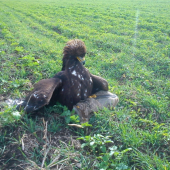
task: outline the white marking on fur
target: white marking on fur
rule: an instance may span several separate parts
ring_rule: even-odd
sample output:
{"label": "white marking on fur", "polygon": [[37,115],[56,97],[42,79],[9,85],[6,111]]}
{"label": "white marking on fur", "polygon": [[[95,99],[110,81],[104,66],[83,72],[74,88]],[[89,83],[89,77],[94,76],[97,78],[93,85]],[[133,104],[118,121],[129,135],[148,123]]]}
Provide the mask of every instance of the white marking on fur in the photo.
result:
{"label": "white marking on fur", "polygon": [[74,67],[74,66],[70,67],[68,68],[71,69]]}
{"label": "white marking on fur", "polygon": [[34,93],[33,96],[36,98],[38,98],[38,94]]}
{"label": "white marking on fur", "polygon": [[91,76],[90,78],[90,82],[92,82]]}
{"label": "white marking on fur", "polygon": [[62,91],[64,91],[64,88],[62,88]]}
{"label": "white marking on fur", "polygon": [[75,70],[73,70],[72,75],[77,76],[77,74]]}

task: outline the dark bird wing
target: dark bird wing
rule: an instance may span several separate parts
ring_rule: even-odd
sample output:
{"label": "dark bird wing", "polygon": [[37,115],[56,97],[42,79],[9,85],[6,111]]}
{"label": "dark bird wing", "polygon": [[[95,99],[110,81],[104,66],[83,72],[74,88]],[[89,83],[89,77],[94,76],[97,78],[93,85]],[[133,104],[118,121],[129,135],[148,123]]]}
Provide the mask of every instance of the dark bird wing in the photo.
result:
{"label": "dark bird wing", "polygon": [[92,95],[93,94],[101,90],[108,91],[108,83],[105,79],[95,75],[91,74],[90,75],[92,79],[93,83]]}
{"label": "dark bird wing", "polygon": [[49,79],[45,79],[41,80],[37,83],[34,86],[34,88],[30,93],[25,99],[24,102],[17,106],[17,110],[21,110],[24,109],[24,111],[28,113],[28,112],[32,112],[39,109],[40,108],[46,105],[48,105],[53,94],[54,90],[58,89],[62,84],[62,80],[58,78],[51,78]]}

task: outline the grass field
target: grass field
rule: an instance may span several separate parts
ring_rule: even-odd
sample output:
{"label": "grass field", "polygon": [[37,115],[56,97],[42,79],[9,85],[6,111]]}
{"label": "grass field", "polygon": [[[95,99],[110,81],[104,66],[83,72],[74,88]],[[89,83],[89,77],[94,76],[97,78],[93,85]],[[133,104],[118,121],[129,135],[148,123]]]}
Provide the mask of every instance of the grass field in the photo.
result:
{"label": "grass field", "polygon": [[[76,169],[91,170],[96,169],[105,170],[170,170],[170,52],[170,0],[157,0],[153,1],[143,0],[130,1],[116,0],[100,0],[96,1],[92,0],[74,0],[70,1],[66,0],[61,1],[57,0],[0,0],[0,121],[0,168],[5,170],[10,169],[61,169],[66,170]],[[4,103],[9,99],[23,99],[28,92],[32,89],[33,84],[44,78],[48,78],[53,76],[61,70],[62,58],[62,50],[67,41],[75,38],[80,39],[84,41],[87,47],[86,66],[92,74],[101,76],[109,82],[109,90],[119,96],[120,101],[114,111],[110,111],[106,109],[95,114],[90,120],[91,127],[80,129],[73,127],[69,127],[66,123],[78,121],[75,116],[70,116],[71,113],[65,108],[58,104],[53,107],[44,109],[43,113],[38,113],[38,115],[24,115],[22,119],[16,115],[15,106],[10,106]]]}

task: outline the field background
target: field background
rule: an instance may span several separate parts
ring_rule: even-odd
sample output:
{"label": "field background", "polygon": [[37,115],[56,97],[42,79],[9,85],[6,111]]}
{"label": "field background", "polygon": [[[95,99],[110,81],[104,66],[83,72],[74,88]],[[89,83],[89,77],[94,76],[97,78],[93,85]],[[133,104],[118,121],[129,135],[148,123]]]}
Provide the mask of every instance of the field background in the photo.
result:
{"label": "field background", "polygon": [[[88,170],[92,169],[141,170],[166,170],[170,169],[170,76],[170,0],[156,0],[152,1],[146,0],[106,0],[102,1],[86,0],[74,0],[70,1],[66,0],[61,1],[57,0],[0,0],[0,121],[0,169],[41,169],[40,167],[47,169],[84,169]],[[4,104],[6,99],[22,99],[32,89],[32,85],[42,79],[51,77],[61,70],[62,58],[62,50],[67,41],[75,38],[80,39],[84,41],[87,47],[86,66],[92,74],[101,76],[109,82],[109,90],[119,96],[120,101],[114,111],[105,110],[101,111],[91,118],[90,123],[92,127],[81,129],[70,127],[66,123],[70,121],[70,113],[66,109],[62,110],[60,105],[45,109],[45,113],[28,117],[26,114],[21,120],[15,113],[15,106],[10,107]],[[65,118],[61,116],[60,112],[64,112]],[[72,117],[71,121],[76,121],[75,117]],[[82,137],[81,141],[76,138]]]}

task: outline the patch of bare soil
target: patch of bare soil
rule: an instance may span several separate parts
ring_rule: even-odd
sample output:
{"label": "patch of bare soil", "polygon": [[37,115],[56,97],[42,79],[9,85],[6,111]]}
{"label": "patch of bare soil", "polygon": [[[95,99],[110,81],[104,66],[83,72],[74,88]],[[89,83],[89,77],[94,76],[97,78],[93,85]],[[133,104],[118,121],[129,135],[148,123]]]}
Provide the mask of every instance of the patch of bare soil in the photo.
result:
{"label": "patch of bare soil", "polygon": [[22,124],[18,124],[14,126],[7,126],[0,129],[0,170],[21,170],[26,169],[24,170],[52,169],[71,170],[74,166],[77,169],[81,169],[81,163],[79,163],[78,159],[81,155],[76,151],[81,149],[81,143],[77,140],[78,136],[67,128],[63,128],[58,132],[49,132],[47,128],[48,126],[48,120],[45,121],[44,118],[38,118],[43,126],[42,130],[40,129],[32,133],[25,129]]}

